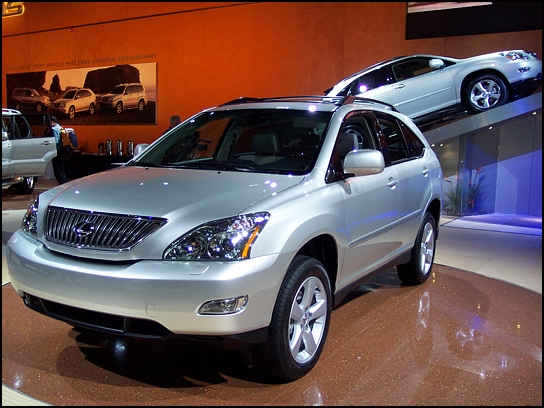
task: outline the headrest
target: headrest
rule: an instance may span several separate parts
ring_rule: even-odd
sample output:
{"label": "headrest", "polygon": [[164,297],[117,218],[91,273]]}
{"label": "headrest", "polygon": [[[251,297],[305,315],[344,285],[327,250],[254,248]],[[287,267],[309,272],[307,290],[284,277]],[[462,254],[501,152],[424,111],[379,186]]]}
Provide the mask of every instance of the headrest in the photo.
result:
{"label": "headrest", "polygon": [[252,148],[255,153],[260,154],[275,155],[279,153],[280,148],[280,144],[279,139],[275,131],[263,131],[255,133],[252,139]]}

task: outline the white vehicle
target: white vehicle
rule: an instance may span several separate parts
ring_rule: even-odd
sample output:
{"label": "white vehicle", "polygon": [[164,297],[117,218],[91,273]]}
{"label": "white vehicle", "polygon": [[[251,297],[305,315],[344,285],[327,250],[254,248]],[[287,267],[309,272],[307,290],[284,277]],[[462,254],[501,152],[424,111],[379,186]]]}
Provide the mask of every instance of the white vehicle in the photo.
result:
{"label": "white vehicle", "polygon": [[[2,187],[6,188],[14,185],[20,194],[28,194],[33,191],[36,177],[45,176],[48,163],[57,155],[55,138],[45,134],[50,123],[41,125],[40,136],[36,136],[26,117],[17,110],[2,108],[3,119],[2,124]],[[48,118],[48,115],[38,115],[42,118]]]}
{"label": "white vehicle", "polygon": [[288,382],[311,371],[323,350],[333,309],[353,289],[385,269],[396,265],[399,278],[406,284],[423,284],[431,274],[442,204],[442,172],[437,157],[415,124],[406,116],[385,105],[352,98],[288,97],[268,99],[242,99],[200,112],[166,133],[122,167],[69,182],[49,190],[31,202],[20,229],[7,242],[7,260],[11,284],[29,308],[77,326],[123,335],[156,338],[176,335],[204,341],[212,339],[251,346],[253,361],[264,373]]}
{"label": "white vehicle", "polygon": [[439,115],[444,111],[463,109],[477,113],[500,106],[512,100],[529,95],[541,85],[542,75],[542,61],[538,59],[534,53],[520,50],[510,50],[460,59],[425,54],[399,57],[381,62],[347,77],[324,93],[328,96],[340,96],[357,95],[389,103],[418,123]]}

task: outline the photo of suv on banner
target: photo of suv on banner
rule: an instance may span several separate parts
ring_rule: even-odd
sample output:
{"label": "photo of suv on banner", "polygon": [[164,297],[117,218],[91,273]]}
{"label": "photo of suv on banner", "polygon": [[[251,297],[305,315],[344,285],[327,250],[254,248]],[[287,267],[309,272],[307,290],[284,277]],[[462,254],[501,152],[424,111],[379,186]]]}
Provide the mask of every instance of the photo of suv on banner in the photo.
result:
{"label": "photo of suv on banner", "polygon": [[437,157],[413,121],[389,105],[369,99],[351,97],[293,96],[272,98],[241,98],[197,113],[150,144],[138,146],[136,156],[121,167],[65,183],[38,196],[29,206],[19,230],[8,240],[6,256],[11,284],[28,308],[78,327],[121,335],[161,339],[176,335],[200,341],[222,339],[220,343],[251,351],[252,361],[263,373],[281,381],[293,381],[307,374],[316,364],[325,347],[332,311],[353,289],[393,265],[405,285],[424,284],[431,274],[442,206],[442,171]]}

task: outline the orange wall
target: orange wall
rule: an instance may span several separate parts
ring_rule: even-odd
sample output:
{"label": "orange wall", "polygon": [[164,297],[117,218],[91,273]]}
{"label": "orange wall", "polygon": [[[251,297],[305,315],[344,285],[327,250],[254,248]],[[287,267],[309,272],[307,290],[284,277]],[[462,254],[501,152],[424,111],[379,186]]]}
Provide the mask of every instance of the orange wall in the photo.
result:
{"label": "orange wall", "polygon": [[[6,90],[6,74],[35,71],[39,69],[18,70],[13,67],[75,60],[82,61],[115,56],[145,55],[151,56],[134,63],[157,62],[157,125],[78,126],[76,130],[81,144],[92,152],[96,152],[98,143],[110,139],[133,140],[135,144],[154,141],[168,126],[169,117],[174,114],[186,118],[202,109],[243,96],[318,95],[344,77],[369,65],[395,56],[416,53],[428,53],[461,58],[504,49],[524,49],[542,54],[542,30],[415,40],[404,40],[406,2],[373,3],[369,2],[266,2],[262,3],[142,2],[129,3],[123,2],[24,2],[25,10],[23,16],[2,18],[2,89]],[[106,64],[83,63],[75,68],[90,68]],[[7,106],[7,95],[2,91],[2,106]]]}

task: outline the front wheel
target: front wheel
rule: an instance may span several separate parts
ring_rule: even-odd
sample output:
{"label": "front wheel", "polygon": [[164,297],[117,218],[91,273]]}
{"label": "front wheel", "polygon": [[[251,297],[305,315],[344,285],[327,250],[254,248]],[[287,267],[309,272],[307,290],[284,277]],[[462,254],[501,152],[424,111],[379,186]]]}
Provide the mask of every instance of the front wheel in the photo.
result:
{"label": "front wheel", "polygon": [[507,86],[503,80],[497,76],[492,74],[484,74],[473,79],[469,84],[465,92],[465,104],[468,109],[474,112],[482,112],[505,104],[508,100],[508,90]]}
{"label": "front wheel", "polygon": [[140,100],[138,103],[138,109],[139,111],[143,111],[145,107],[145,102],[144,100]]}
{"label": "front wheel", "polygon": [[120,102],[118,102],[115,109],[117,114],[121,114],[123,110],[123,104]]}
{"label": "front wheel", "polygon": [[39,113],[41,113],[43,109],[43,107],[41,103],[37,103],[36,106],[36,111]]}
{"label": "front wheel", "polygon": [[305,256],[297,256],[289,268],[280,288],[274,309],[268,335],[267,341],[253,346],[252,354],[255,365],[267,374],[283,381],[293,381],[305,375],[315,366],[323,349],[328,331],[332,309],[332,297],[329,279],[324,267],[318,260]]}
{"label": "front wheel", "polygon": [[434,260],[436,243],[437,231],[436,223],[434,218],[431,214],[427,212],[419,229],[414,246],[411,252],[411,260],[405,264],[397,265],[397,273],[401,281],[409,285],[423,284],[429,278]]}
{"label": "front wheel", "polygon": [[70,119],[74,119],[75,115],[76,111],[75,113],[75,108],[74,106],[70,106],[68,113],[68,115]]}
{"label": "front wheel", "polygon": [[89,113],[90,115],[94,115],[95,111],[95,106],[94,104],[90,104],[89,109]]}

